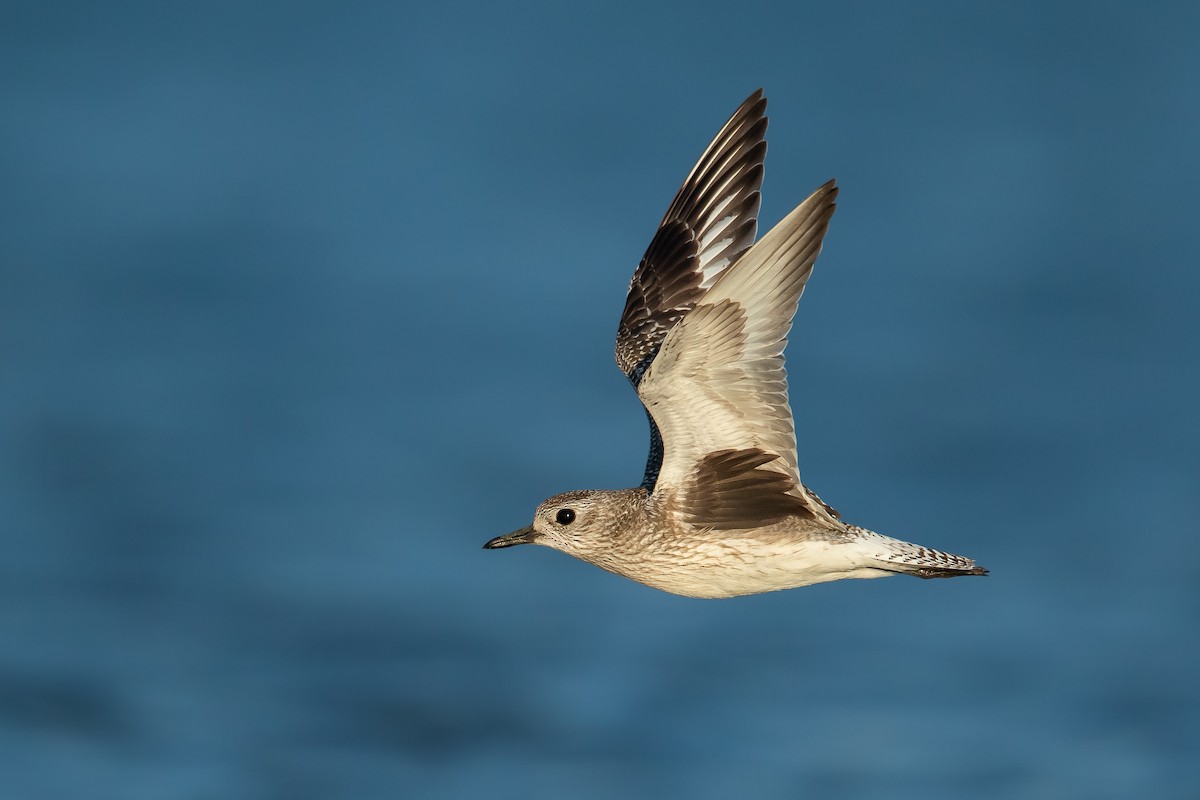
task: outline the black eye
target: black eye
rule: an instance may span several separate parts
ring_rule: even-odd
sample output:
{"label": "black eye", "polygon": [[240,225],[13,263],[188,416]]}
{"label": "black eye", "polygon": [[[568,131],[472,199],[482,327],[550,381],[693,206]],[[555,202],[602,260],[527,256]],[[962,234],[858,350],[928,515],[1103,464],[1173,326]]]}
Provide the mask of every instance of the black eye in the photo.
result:
{"label": "black eye", "polygon": [[561,525],[567,525],[575,520],[575,512],[569,508],[563,508],[558,511],[556,515],[556,522]]}

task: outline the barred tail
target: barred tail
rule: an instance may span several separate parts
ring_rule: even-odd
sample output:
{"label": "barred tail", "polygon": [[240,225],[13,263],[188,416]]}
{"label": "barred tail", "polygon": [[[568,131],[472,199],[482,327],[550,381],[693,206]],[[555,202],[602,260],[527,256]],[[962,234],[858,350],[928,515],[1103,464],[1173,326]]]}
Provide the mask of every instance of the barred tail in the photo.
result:
{"label": "barred tail", "polygon": [[987,575],[989,571],[985,568],[976,565],[972,559],[896,539],[851,525],[851,530],[863,537],[861,541],[867,556],[876,561],[878,568],[898,573],[907,574],[922,578],[943,578],[970,575]]}

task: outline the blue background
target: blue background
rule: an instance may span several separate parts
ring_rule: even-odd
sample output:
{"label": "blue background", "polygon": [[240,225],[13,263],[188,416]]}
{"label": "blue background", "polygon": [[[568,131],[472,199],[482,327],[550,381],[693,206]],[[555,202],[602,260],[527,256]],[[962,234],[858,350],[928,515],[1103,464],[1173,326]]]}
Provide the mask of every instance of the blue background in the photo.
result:
{"label": "blue background", "polygon": [[[1200,501],[1197,350],[1200,10],[1187,3],[312,4],[305,3],[9,5],[0,17],[0,770],[3,798],[766,797],[1193,798],[1200,789]],[[763,230],[830,176],[842,184],[839,210],[796,321],[789,360],[804,479],[856,524],[974,557],[994,571],[987,580],[846,582],[726,602],[663,595],[539,547],[486,553],[483,540],[525,524],[540,499],[570,488],[630,486],[640,480],[646,433],[640,406],[609,359],[627,280],[676,186],[726,116],[760,84],[772,102]]]}

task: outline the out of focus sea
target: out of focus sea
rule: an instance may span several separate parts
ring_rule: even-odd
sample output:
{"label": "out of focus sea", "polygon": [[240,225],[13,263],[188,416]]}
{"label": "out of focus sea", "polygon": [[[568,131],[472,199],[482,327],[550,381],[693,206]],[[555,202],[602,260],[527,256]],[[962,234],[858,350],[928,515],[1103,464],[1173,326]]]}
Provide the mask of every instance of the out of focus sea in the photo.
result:
{"label": "out of focus sea", "polygon": [[[1189,4],[645,4],[137,3],[25,4],[0,11],[0,798],[643,798],[648,797],[1194,798],[1200,795],[1200,429],[1197,419],[1200,271],[1200,9]],[[485,553],[484,540],[527,523],[537,501],[561,490],[635,485],[645,456],[645,418],[610,355],[627,280],[672,193],[723,119],[760,84],[772,103],[762,230],[831,176],[843,186],[838,210],[787,351],[804,479],[856,524],[974,557],[993,571],[988,579],[851,581],[725,602],[663,595],[539,547]]]}

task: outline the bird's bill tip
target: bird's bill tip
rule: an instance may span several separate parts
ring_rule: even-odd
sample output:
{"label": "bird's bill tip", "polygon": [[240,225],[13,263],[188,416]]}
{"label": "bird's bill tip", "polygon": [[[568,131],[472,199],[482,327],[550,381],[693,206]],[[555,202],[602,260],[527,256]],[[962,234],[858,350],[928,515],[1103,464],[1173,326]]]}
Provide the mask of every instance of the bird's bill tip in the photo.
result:
{"label": "bird's bill tip", "polygon": [[529,526],[492,539],[482,546],[486,549],[496,549],[510,547],[516,545],[533,543],[537,535],[531,526]]}

